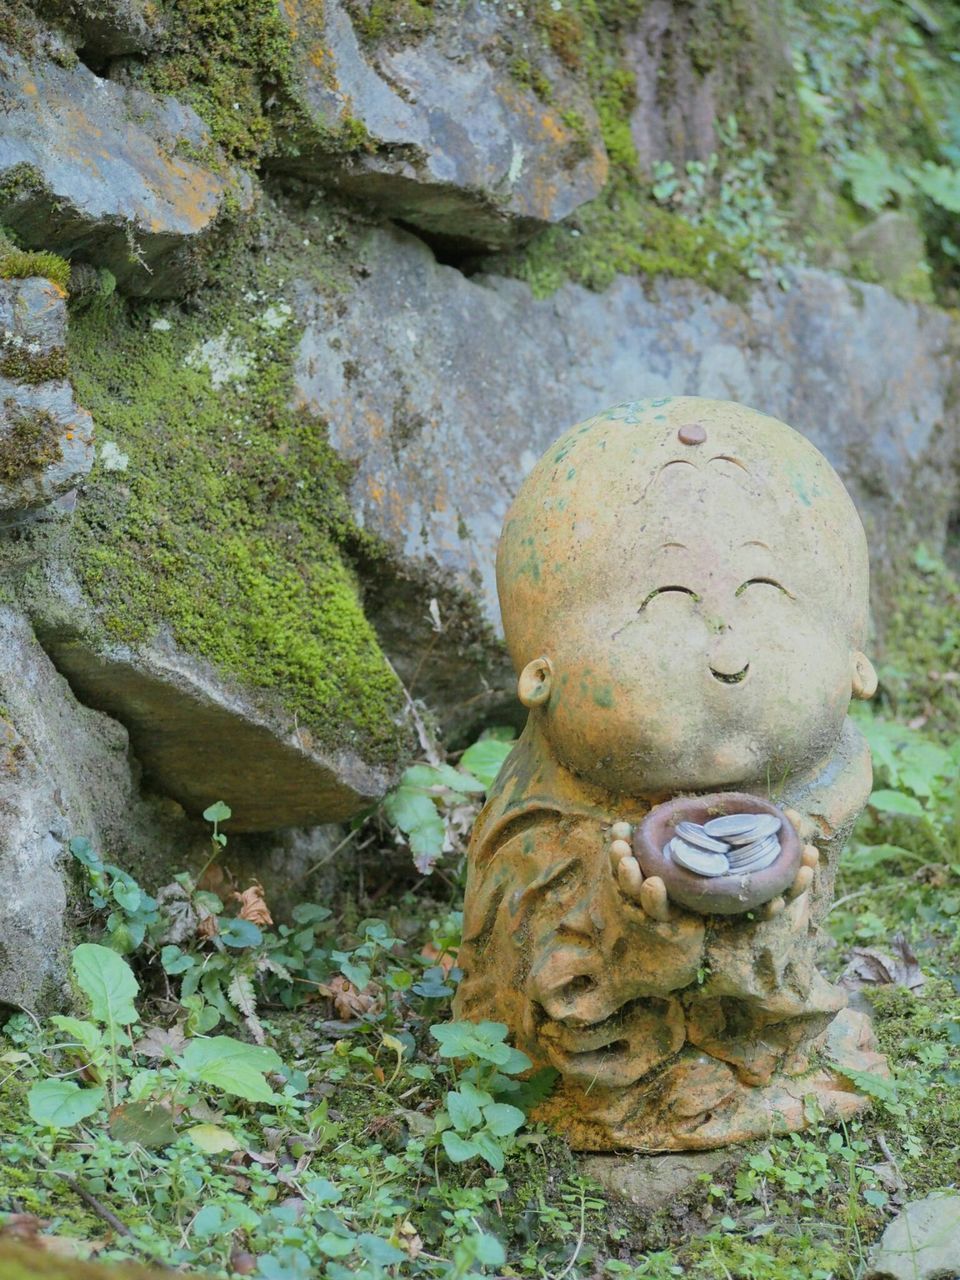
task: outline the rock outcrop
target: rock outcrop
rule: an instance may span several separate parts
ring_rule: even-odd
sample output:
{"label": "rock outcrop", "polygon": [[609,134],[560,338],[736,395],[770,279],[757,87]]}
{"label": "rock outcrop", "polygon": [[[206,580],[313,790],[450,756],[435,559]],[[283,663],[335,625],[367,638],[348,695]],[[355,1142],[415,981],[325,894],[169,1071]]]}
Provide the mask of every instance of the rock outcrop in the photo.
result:
{"label": "rock outcrop", "polygon": [[172,98],[161,99],[96,76],[81,63],[65,68],[50,60],[30,59],[0,46],[0,94],[4,103],[4,125],[0,135],[0,223],[16,232],[27,247],[55,250],[110,270],[120,287],[133,294],[160,296],[175,294],[198,276],[196,256],[229,210],[250,209],[252,194],[249,179],[228,169],[197,114]]}
{"label": "rock outcrop", "polygon": [[922,538],[939,547],[960,495],[951,321],[943,312],[899,301],[884,290],[815,271],[797,271],[788,290],[758,288],[742,306],[685,281],[620,279],[603,294],[567,284],[547,299],[538,299],[519,281],[486,276],[465,279],[410,236],[380,231],[369,236],[363,256],[364,270],[348,297],[327,298],[302,285],[295,304],[303,325],[296,384],[303,405],[329,422],[333,445],[357,466],[351,492],[356,517],[404,556],[450,573],[465,591],[477,591],[494,626],[498,619],[493,554],[504,514],[523,476],[548,443],[569,425],[617,401],[680,394],[736,399],[786,420],[809,436],[837,468],[861,509],[872,551],[879,601],[890,584],[890,567]]}
{"label": "rock outcrop", "polygon": [[555,58],[549,63],[550,102],[544,102],[510,70],[511,22],[501,6],[474,0],[463,10],[446,12],[419,38],[401,31],[387,37],[359,34],[343,0],[325,0],[322,10],[310,0],[285,0],[284,9],[290,23],[302,84],[301,101],[310,124],[298,142],[300,155],[285,155],[275,163],[445,240],[487,249],[515,243],[547,224],[558,222],[601,191],[609,168],[596,112],[588,96]]}
{"label": "rock outcrop", "polygon": [[61,509],[74,503],[76,486],[93,463],[93,423],[90,414],[76,404],[66,373],[66,306],[63,288],[46,278],[0,280],[0,523],[20,520],[58,502]]}

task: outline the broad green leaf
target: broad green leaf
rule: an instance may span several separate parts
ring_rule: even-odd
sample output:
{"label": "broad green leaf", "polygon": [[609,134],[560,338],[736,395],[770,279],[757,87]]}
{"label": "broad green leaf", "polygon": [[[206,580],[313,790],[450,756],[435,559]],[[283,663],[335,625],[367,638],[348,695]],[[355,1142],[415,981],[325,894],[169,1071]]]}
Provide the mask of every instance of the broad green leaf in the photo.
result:
{"label": "broad green leaf", "polygon": [[480,1150],[474,1141],[465,1140],[452,1130],[445,1130],[440,1137],[447,1155],[455,1163],[462,1163],[480,1154]]}
{"label": "broad green leaf", "polygon": [[193,967],[195,962],[192,956],[185,953],[176,944],[170,944],[163,947],[160,954],[161,964],[165,972],[170,975],[177,975],[185,972]]}
{"label": "broad green leaf", "polygon": [[111,1136],[121,1142],[140,1145],[146,1148],[157,1148],[167,1146],[174,1142],[177,1136],[170,1111],[158,1103],[146,1101],[133,1101],[114,1108],[110,1114],[109,1127]]}
{"label": "broad green leaf", "polygon": [[872,793],[869,799],[869,804],[878,811],[921,818],[924,814],[924,809],[918,800],[914,797],[901,792],[890,790],[879,790]]}
{"label": "broad green leaf", "polygon": [[203,811],[203,817],[207,822],[216,823],[225,821],[232,816],[232,811],[228,805],[222,801],[218,801],[213,804]]}
{"label": "broad green leaf", "polygon": [[433,800],[422,790],[401,785],[386,795],[383,802],[384,813],[390,823],[406,833],[439,820]]}
{"label": "broad green leaf", "polygon": [[462,794],[483,791],[484,787],[477,779],[457,770],[448,763],[436,765],[419,764],[409,767],[402,776],[401,785],[420,788],[444,787]]}
{"label": "broad green leaf", "polygon": [[484,1233],[471,1239],[477,1261],[486,1266],[501,1267],[506,1261],[505,1249],[499,1239],[492,1235]]}
{"label": "broad green leaf", "polygon": [[873,212],[879,212],[894,195],[904,196],[910,194],[912,187],[911,179],[893,168],[887,155],[877,147],[872,147],[862,153],[849,151],[841,160],[843,176],[850,184],[852,195],[857,204]]}
{"label": "broad green leaf", "polygon": [[317,1246],[327,1257],[345,1257],[354,1251],[354,1240],[352,1236],[343,1236],[330,1232],[326,1232],[317,1239]]}
{"label": "broad green leaf", "polygon": [[281,1071],[283,1064],[276,1052],[268,1047],[250,1045],[223,1035],[214,1037],[192,1039],[179,1060],[180,1067],[188,1076],[233,1095],[255,1102],[272,1102],[276,1096],[264,1077],[268,1073]]}
{"label": "broad green leaf", "polygon": [[230,1131],[220,1126],[210,1123],[201,1123],[186,1130],[186,1135],[198,1149],[208,1154],[218,1154],[223,1152],[240,1150],[242,1145]]}
{"label": "broad green leaf", "polygon": [[471,1098],[458,1091],[449,1091],[446,1096],[446,1107],[455,1128],[459,1133],[466,1133],[482,1124],[482,1115],[480,1106]]}
{"label": "broad green leaf", "polygon": [[501,1103],[494,1103],[483,1108],[483,1118],[488,1129],[497,1137],[506,1137],[516,1132],[524,1124],[525,1117],[524,1112],[517,1107]]}
{"label": "broad green leaf", "polygon": [[504,762],[513,750],[513,743],[494,738],[483,738],[465,751],[460,762],[462,768],[468,770],[487,789],[493,784]]}
{"label": "broad green leaf", "polygon": [[191,1234],[203,1239],[209,1239],[221,1232],[223,1224],[223,1214],[221,1208],[215,1204],[207,1204],[202,1207],[195,1216],[190,1227]]}
{"label": "broad green leaf", "polygon": [[72,966],[78,984],[90,999],[92,1018],[109,1027],[126,1026],[139,1020],[133,1001],[139,990],[139,986],[128,963],[113,949],[90,943],[84,943],[74,948]]}
{"label": "broad green leaf", "polygon": [[52,1128],[68,1128],[96,1112],[102,1106],[105,1091],[101,1086],[82,1088],[74,1081],[62,1080],[44,1080],[33,1085],[27,1095],[29,1114],[36,1124]]}
{"label": "broad green leaf", "polygon": [[237,949],[259,945],[262,941],[262,933],[258,926],[253,922],[237,917],[221,920],[218,936],[225,945]]}
{"label": "broad green leaf", "polygon": [[485,1128],[474,1135],[472,1141],[476,1146],[479,1153],[496,1171],[502,1170],[505,1164],[505,1152],[496,1137]]}
{"label": "broad green leaf", "polygon": [[91,1060],[95,1060],[103,1049],[103,1032],[91,1022],[63,1015],[53,1015],[49,1020],[70,1039],[69,1041],[84,1049]]}
{"label": "broad green leaf", "polygon": [[378,1267],[387,1267],[406,1260],[408,1256],[405,1252],[390,1244],[388,1240],[370,1233],[362,1233],[357,1238],[357,1246],[362,1256]]}

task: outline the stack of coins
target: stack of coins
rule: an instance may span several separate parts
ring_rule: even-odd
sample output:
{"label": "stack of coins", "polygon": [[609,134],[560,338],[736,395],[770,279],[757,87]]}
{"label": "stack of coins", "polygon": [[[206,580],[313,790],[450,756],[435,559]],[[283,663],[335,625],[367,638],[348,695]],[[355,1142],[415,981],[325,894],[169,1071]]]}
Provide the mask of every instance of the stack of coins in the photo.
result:
{"label": "stack of coins", "polygon": [[740,875],[761,871],[771,865],[779,855],[781,820],[773,815],[740,813],[725,815],[701,824],[683,822],[677,823],[676,834],[663,851],[678,865],[700,876],[711,877],[733,874]]}

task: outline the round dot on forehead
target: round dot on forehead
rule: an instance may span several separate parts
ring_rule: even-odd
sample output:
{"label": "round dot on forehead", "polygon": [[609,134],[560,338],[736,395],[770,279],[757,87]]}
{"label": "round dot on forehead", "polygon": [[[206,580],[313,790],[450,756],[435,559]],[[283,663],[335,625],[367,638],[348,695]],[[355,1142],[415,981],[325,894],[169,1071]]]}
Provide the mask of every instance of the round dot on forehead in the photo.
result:
{"label": "round dot on forehead", "polygon": [[682,443],[688,445],[699,445],[706,441],[706,429],[699,423],[690,423],[680,427],[677,434],[678,440]]}

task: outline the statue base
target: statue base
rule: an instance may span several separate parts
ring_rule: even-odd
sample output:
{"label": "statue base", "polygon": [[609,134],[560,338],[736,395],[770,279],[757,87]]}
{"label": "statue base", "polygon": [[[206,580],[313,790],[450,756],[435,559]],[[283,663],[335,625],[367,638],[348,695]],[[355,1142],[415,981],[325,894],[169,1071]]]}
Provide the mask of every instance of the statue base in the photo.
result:
{"label": "statue base", "polygon": [[890,1075],[886,1060],[878,1051],[869,1017],[852,1009],[841,1009],[824,1034],[817,1067],[795,1074],[777,1073],[764,1085],[743,1084],[731,1066],[688,1045],[669,1064],[625,1089],[606,1090],[561,1083],[556,1092],[533,1113],[533,1119],[546,1122],[561,1132],[575,1151],[599,1152],[625,1149],[648,1153],[708,1149],[765,1138],[806,1128],[820,1121],[835,1123],[853,1116],[870,1106],[870,1099],[856,1090],[846,1072],[864,1072],[883,1077]]}

